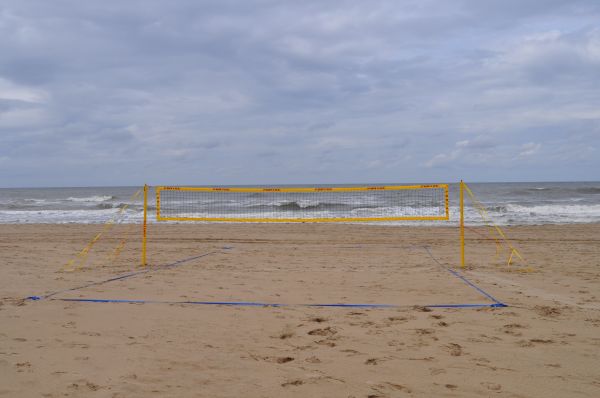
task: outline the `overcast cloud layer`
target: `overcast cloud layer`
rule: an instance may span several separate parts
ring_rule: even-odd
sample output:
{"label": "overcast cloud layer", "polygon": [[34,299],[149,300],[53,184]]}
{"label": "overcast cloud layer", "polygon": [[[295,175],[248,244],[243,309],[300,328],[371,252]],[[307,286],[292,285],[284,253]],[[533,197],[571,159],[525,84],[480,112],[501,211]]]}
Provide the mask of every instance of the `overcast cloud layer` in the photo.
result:
{"label": "overcast cloud layer", "polygon": [[600,1],[467,0],[457,1],[174,1],[14,1],[0,2],[0,186],[48,186],[170,184],[221,184],[408,182],[560,180],[600,180]]}

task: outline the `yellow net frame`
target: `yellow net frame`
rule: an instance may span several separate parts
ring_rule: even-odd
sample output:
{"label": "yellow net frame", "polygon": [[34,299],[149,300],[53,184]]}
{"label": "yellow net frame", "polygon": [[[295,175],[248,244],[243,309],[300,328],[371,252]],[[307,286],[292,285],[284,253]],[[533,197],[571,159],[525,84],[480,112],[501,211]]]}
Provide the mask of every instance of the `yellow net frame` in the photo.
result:
{"label": "yellow net frame", "polygon": [[[297,187],[239,188],[213,187],[190,187],[156,186],[156,213],[157,221],[194,221],[217,222],[255,222],[268,223],[275,222],[279,223],[308,222],[312,223],[329,222],[349,222],[390,221],[449,220],[449,203],[448,184],[431,184],[427,185],[406,185],[382,186],[336,187]],[[251,217],[207,217],[185,216],[164,216],[161,212],[161,192],[166,191],[201,192],[238,193],[302,193],[347,192],[390,191],[413,190],[429,190],[432,189],[443,189],[443,199],[444,215],[414,215],[363,217],[305,217],[299,218]]]}

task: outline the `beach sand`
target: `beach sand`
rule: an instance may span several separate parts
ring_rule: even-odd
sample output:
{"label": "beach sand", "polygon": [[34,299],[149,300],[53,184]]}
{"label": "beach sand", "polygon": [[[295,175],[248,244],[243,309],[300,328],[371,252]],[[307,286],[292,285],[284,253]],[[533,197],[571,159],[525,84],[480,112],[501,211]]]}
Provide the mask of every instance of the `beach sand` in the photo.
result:
{"label": "beach sand", "polygon": [[[359,225],[219,224],[151,225],[148,249],[150,267],[139,269],[140,225],[116,226],[109,236],[97,243],[81,271],[61,272],[62,267],[103,227],[98,225],[0,225],[0,397],[462,397],[600,397],[600,225],[535,226],[506,228],[534,272],[518,272],[522,266],[506,267],[507,250],[496,256],[496,245],[483,228],[467,230],[467,269],[459,272],[508,308],[424,308],[433,304],[489,304],[494,302],[447,270],[459,263],[458,228],[402,227]],[[243,301],[290,304],[282,307],[168,304],[180,301]],[[368,303],[395,304],[396,308],[320,308],[294,305],[320,303]],[[69,298],[149,300],[157,303],[95,303],[55,300]],[[76,290],[64,290],[141,270],[148,272]],[[122,235],[130,238],[121,255],[113,262],[110,255]],[[24,296],[41,296],[64,291],[40,301],[23,300]],[[177,265],[172,263],[203,255]]]}

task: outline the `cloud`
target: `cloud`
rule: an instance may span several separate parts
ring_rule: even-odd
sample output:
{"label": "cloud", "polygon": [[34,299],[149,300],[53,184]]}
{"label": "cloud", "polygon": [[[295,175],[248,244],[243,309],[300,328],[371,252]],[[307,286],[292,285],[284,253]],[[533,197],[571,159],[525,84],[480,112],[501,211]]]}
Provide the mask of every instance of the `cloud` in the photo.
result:
{"label": "cloud", "polygon": [[37,89],[19,85],[11,82],[5,79],[0,78],[0,101],[5,100],[20,101],[28,103],[41,103],[46,100],[47,94],[44,90]]}
{"label": "cloud", "polygon": [[598,81],[594,77],[600,67],[600,27],[565,32],[558,30],[544,31],[522,37],[507,43],[503,54],[489,61],[489,67],[499,73],[505,73],[512,72],[520,81],[543,86],[549,83],[563,85],[561,84],[575,85],[592,83],[598,85]]}
{"label": "cloud", "polygon": [[490,137],[480,135],[473,138],[456,142],[453,149],[450,152],[437,154],[427,161],[425,162],[425,166],[430,168],[435,167],[446,166],[453,163],[478,163],[482,164],[489,161],[489,155],[492,150],[498,146]]}
{"label": "cloud", "polygon": [[457,142],[456,145],[457,148],[472,149],[489,149],[497,146],[495,141],[489,137],[480,135],[473,138]]}
{"label": "cloud", "polygon": [[150,183],[281,183],[456,180],[458,175],[480,180],[525,178],[520,169],[528,167],[527,178],[554,179],[559,166],[575,179],[597,179],[592,170],[600,168],[596,155],[572,156],[583,148],[600,148],[600,74],[600,4],[594,0],[557,1],[507,0],[502,2],[413,0],[404,3],[390,0],[325,2],[314,0],[284,3],[271,0],[201,2],[186,0],[169,5],[159,1],[58,2],[7,0],[0,11],[0,156],[11,159],[0,170],[3,185],[106,185]]}
{"label": "cloud", "polygon": [[532,142],[524,144],[521,147],[521,151],[519,152],[519,156],[524,157],[529,157],[538,153],[541,147],[541,143],[535,143]]}
{"label": "cloud", "polygon": [[447,154],[441,153],[436,155],[425,163],[425,166],[430,167],[435,167],[447,165],[459,157],[461,152],[460,150],[454,150]]}

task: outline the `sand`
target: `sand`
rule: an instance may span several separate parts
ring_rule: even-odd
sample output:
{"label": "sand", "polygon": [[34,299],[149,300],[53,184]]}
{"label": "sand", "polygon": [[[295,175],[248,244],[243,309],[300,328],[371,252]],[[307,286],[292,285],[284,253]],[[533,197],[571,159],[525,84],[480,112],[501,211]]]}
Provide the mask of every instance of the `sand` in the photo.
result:
{"label": "sand", "polygon": [[[457,228],[398,227],[359,225],[150,225],[149,271],[123,279],[60,293],[39,301],[22,300],[29,295],[41,296],[139,270],[139,226],[120,226],[95,246],[87,264],[78,272],[61,272],[63,265],[103,227],[96,225],[0,225],[0,397],[462,397],[600,397],[600,225],[540,226],[507,228],[534,272],[519,272],[520,266],[505,267],[506,252],[495,258],[496,247],[481,228],[467,232],[467,269],[461,273],[509,308],[424,308],[432,304],[489,304],[494,302],[446,270],[458,264]],[[182,301],[247,301],[290,304],[284,307],[169,304]],[[339,303],[393,303],[396,308],[314,308],[294,304]],[[156,303],[92,303],[55,300],[67,298],[150,300]],[[122,236],[129,236],[128,244],[114,263],[110,255]],[[164,265],[199,255],[203,256],[168,267]]]}

